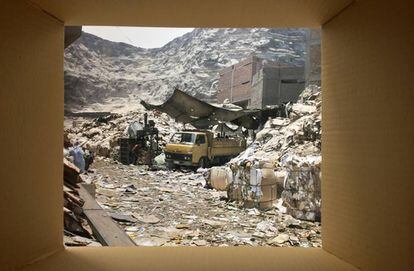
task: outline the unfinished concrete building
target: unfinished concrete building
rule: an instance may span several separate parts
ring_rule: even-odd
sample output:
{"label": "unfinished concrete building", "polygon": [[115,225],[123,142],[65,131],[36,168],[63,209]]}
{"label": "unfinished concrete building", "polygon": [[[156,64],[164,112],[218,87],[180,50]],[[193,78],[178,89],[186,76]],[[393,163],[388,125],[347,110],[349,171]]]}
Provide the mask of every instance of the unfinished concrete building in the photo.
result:
{"label": "unfinished concrete building", "polygon": [[291,101],[296,101],[298,96],[305,86],[304,67],[289,67],[281,65],[276,62],[260,58],[256,56],[251,56],[246,59],[230,67],[226,68],[220,72],[218,98],[218,102],[223,103],[226,99],[230,102],[246,108],[255,108],[259,109],[263,108],[267,105],[275,105]]}
{"label": "unfinished concrete building", "polygon": [[303,67],[263,67],[252,77],[251,89],[250,108],[261,109],[271,105],[278,105],[284,103],[297,101],[299,95],[303,90],[305,86],[304,69]]}
{"label": "unfinished concrete building", "polygon": [[263,64],[263,60],[253,55],[240,62],[224,69],[219,73],[220,78],[219,81],[219,89],[217,98],[219,103],[223,103],[226,99],[230,102],[241,106],[245,108],[250,104],[251,92],[251,81],[254,74],[261,68]]}

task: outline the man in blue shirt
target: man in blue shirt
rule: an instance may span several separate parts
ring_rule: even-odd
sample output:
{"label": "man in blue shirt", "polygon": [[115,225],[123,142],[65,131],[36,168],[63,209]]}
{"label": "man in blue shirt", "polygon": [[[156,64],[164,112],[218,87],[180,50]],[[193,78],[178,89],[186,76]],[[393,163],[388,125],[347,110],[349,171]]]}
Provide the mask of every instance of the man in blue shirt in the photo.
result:
{"label": "man in blue shirt", "polygon": [[79,145],[79,142],[77,142],[73,145],[75,146],[69,151],[69,155],[73,157],[74,163],[80,170],[80,171],[82,174],[85,170],[85,166],[84,153],[82,149]]}

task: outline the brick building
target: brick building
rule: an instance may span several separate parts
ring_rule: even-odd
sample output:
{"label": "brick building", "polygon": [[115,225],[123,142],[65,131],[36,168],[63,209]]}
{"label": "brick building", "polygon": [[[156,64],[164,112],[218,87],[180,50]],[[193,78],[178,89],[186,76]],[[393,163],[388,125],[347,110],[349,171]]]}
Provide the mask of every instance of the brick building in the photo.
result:
{"label": "brick building", "polygon": [[[230,102],[241,106],[245,108],[262,108],[267,105],[274,105],[283,102],[287,99],[295,101],[298,95],[304,88],[304,67],[291,67],[283,66],[275,62],[267,60],[252,55],[244,60],[230,67],[223,69],[220,73],[218,89],[219,88],[217,99],[219,103],[223,103],[226,99]],[[284,92],[292,90],[291,94]]]}
{"label": "brick building", "polygon": [[261,59],[255,56],[249,56],[249,57],[236,64],[231,66],[224,69],[219,73],[218,96],[218,102],[223,103],[227,99],[232,103],[245,107],[249,106],[249,102],[251,94],[251,81],[254,74],[262,67],[262,63]]}

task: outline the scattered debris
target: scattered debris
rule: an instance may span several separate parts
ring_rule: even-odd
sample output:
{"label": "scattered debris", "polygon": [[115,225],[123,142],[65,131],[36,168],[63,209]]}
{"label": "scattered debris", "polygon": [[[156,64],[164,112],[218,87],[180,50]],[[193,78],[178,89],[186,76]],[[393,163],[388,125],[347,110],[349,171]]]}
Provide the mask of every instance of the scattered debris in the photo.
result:
{"label": "scattered debris", "polygon": [[269,240],[268,244],[270,245],[277,244],[282,244],[289,240],[289,235],[287,234],[280,234],[274,238]]}
{"label": "scattered debris", "polygon": [[142,216],[138,215],[136,216],[139,221],[147,224],[155,224],[159,222],[160,220],[159,218],[154,215],[146,215]]}
{"label": "scattered debris", "polygon": [[83,210],[84,201],[81,199],[77,190],[80,187],[77,185],[83,181],[80,175],[80,170],[68,160],[64,159],[63,161],[64,169],[64,183],[63,187],[64,205],[63,209],[64,215],[64,244],[67,246],[102,246],[95,239],[92,234],[92,230],[84,217]]}
{"label": "scattered debris", "polygon": [[[137,221],[118,221],[119,224],[135,243],[140,246],[275,246],[321,247],[320,224],[306,221],[299,221],[291,216],[272,209],[261,211],[255,208],[240,208],[237,203],[226,200],[227,192],[204,188],[206,183],[204,177],[206,171],[202,170],[198,172],[169,171],[165,170],[147,171],[145,166],[124,165],[109,158],[97,158],[93,165],[94,172],[87,175],[96,186],[96,200],[108,212],[131,216]],[[281,243],[267,243],[282,233],[297,238],[298,242],[288,241]],[[105,193],[110,189],[114,193]]]}
{"label": "scattered debris", "polygon": [[110,215],[112,218],[113,219],[120,222],[124,222],[135,223],[137,220],[130,216],[131,215],[126,215],[115,213],[110,213]]}

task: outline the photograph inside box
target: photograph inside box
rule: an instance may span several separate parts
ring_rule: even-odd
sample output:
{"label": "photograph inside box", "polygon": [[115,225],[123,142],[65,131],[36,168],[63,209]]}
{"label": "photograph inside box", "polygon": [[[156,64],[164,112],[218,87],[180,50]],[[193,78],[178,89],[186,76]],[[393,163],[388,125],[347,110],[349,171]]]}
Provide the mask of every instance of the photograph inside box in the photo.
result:
{"label": "photograph inside box", "polygon": [[0,265],[2,270],[135,270],[139,269],[206,270],[250,269],[311,270],[409,270],[413,266],[411,228],[413,199],[412,166],[413,94],[411,87],[414,36],[410,35],[413,13],[408,4],[364,0],[252,1],[91,1],[7,0],[1,4],[0,77],[2,83],[0,103],[3,128],[0,137],[3,150],[1,176],[3,186],[0,199],[2,216]]}

